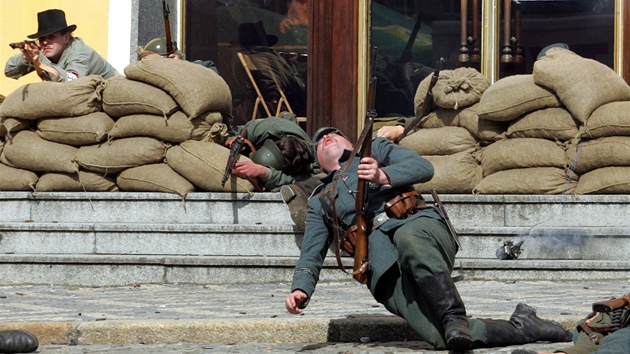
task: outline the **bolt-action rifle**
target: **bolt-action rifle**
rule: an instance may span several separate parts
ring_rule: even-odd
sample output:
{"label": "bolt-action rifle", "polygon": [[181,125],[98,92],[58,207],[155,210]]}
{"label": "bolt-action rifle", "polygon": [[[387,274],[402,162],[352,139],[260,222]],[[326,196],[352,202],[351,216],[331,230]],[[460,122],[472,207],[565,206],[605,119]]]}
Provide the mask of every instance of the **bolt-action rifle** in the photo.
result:
{"label": "bolt-action rifle", "polygon": [[[365,180],[359,179],[357,189],[357,194],[355,202],[355,206],[357,214],[356,231],[356,235],[354,249],[354,255],[353,278],[363,284],[367,283],[367,275],[366,271],[369,262],[368,257],[368,246],[369,224],[367,214],[369,182]],[[358,141],[361,142],[360,158],[371,157],[371,143],[373,122],[377,114],[374,108],[376,85],[377,80],[375,75],[375,71],[377,48],[373,47],[371,55],[369,85],[367,97],[367,103],[366,118],[362,133]]]}
{"label": "bolt-action rifle", "polygon": [[397,145],[408,133],[416,128],[420,123],[423,118],[430,113],[433,102],[433,95],[432,90],[438,80],[440,71],[442,66],[442,63],[446,61],[444,58],[440,58],[436,64],[435,70],[431,78],[430,84],[426,95],[424,100],[422,109],[416,117],[412,122],[412,123],[406,126],[403,132],[395,141]]}
{"label": "bolt-action rifle", "polygon": [[36,42],[31,40],[26,40],[19,42],[9,43],[9,46],[13,49],[24,49],[26,44],[36,44]]}
{"label": "bolt-action rifle", "polygon": [[166,4],[166,0],[162,0],[163,8],[163,12],[165,31],[166,50],[167,50],[166,56],[174,53],[177,47],[176,42],[173,42],[171,38],[170,22],[169,19],[170,9],[168,5]]}

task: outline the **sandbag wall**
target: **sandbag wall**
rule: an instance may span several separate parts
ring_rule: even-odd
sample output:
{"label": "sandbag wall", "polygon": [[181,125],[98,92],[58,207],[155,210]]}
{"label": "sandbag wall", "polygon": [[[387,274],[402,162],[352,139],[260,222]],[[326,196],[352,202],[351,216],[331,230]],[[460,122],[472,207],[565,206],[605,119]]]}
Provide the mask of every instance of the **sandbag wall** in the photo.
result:
{"label": "sandbag wall", "polygon": [[[461,171],[457,165],[434,163],[436,178],[428,183],[415,186],[421,192],[427,192],[434,188],[443,193],[510,194],[577,194],[610,193],[624,194],[630,192],[630,88],[621,77],[605,65],[590,59],[585,59],[566,49],[554,48],[535,63],[533,74],[509,76],[499,80],[479,93],[482,86],[479,81],[470,80],[474,75],[455,75],[443,70],[433,90],[435,99],[433,111],[421,121],[421,128],[401,141],[402,145],[418,150],[417,146],[433,143],[427,136],[440,137],[442,143],[453,138],[444,127],[464,127],[476,140],[478,147],[472,154],[481,167],[482,175],[471,188],[461,182],[474,177]],[[428,77],[419,86],[415,99],[416,113],[420,110],[429,84]],[[446,104],[444,98],[457,97],[457,94],[480,98],[476,101],[472,98],[458,107]]]}
{"label": "sandbag wall", "polygon": [[231,112],[231,95],[228,87],[219,75],[203,66],[185,61],[167,60],[155,54],[125,67],[125,75],[105,80],[98,76],[90,76],[69,82],[44,82],[26,85],[9,94],[0,107],[0,191],[124,191],[177,193],[183,197],[192,191],[252,192],[254,187],[245,179],[231,178],[223,189],[220,182],[229,153],[222,144],[227,137],[227,126],[222,119]]}

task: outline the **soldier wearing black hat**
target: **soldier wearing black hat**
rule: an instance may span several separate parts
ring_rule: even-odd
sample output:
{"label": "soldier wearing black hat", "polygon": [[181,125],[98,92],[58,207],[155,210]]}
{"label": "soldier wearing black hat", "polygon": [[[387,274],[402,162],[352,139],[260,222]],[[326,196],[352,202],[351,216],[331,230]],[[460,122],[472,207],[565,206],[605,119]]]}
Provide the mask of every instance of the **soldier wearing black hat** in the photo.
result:
{"label": "soldier wearing black hat", "polygon": [[73,37],[72,32],[77,28],[76,24],[67,25],[65,14],[61,9],[51,9],[38,13],[38,31],[27,38],[36,39],[36,43],[25,43],[20,54],[12,56],[7,62],[5,68],[5,76],[17,79],[35,70],[43,81],[69,81],[89,75],[99,75],[106,79],[120,74],[115,68],[93,49],[85,44],[81,38]]}

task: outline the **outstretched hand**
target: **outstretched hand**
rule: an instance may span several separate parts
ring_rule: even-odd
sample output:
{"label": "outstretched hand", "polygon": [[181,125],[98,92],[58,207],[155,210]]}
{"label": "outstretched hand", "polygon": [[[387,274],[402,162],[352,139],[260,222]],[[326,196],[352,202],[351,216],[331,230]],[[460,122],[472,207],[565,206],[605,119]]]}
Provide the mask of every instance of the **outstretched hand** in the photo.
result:
{"label": "outstretched hand", "polygon": [[308,297],[305,293],[300,290],[295,290],[286,297],[285,302],[285,306],[288,312],[292,314],[301,314],[303,306],[302,305],[303,303]]}

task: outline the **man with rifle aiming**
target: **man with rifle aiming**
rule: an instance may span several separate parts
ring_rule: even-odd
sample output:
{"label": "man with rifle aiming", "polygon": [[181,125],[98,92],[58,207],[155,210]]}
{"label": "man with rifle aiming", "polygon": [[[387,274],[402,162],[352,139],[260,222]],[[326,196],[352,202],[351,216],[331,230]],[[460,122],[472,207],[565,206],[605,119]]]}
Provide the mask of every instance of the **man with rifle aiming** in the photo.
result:
{"label": "man with rifle aiming", "polygon": [[76,29],[76,25],[67,25],[64,11],[57,9],[51,9],[38,13],[38,32],[27,37],[38,41],[25,41],[21,43],[12,43],[12,47],[20,49],[21,53],[10,57],[5,66],[5,76],[17,79],[35,70],[43,81],[70,81],[90,75],[99,75],[106,79],[119,75],[116,69],[93,49],[85,44],[80,37],[72,37],[72,32]]}

